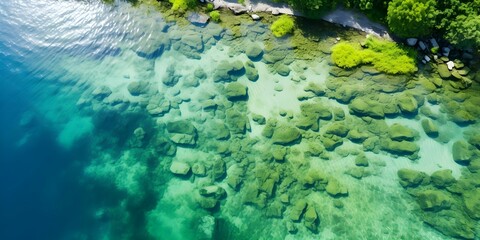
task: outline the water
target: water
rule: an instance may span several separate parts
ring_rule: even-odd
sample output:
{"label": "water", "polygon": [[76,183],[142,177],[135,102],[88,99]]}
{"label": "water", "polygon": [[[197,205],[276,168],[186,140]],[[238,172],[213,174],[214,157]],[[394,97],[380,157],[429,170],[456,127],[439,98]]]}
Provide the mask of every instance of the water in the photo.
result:
{"label": "water", "polygon": [[[451,151],[453,142],[477,135],[478,123],[456,125],[451,121],[452,109],[459,104],[478,120],[478,86],[476,82],[460,96],[445,82],[437,90],[440,103],[421,101],[437,93],[425,90],[428,85],[420,78],[406,89],[403,77],[372,76],[359,70],[353,73],[339,71],[330,64],[329,49],[339,36],[357,41],[363,34],[316,22],[297,20],[306,37],[272,38],[266,23],[252,21],[247,17],[229,17],[224,13],[223,23],[198,27],[186,22],[166,22],[161,14],[149,8],[134,8],[122,1],[110,6],[94,1],[17,0],[0,2],[0,102],[2,130],[0,137],[0,239],[401,239],[446,239],[457,236],[472,238],[478,236],[478,223],[473,213],[464,210],[464,196],[430,183],[406,191],[400,186],[397,171],[402,168],[416,169],[430,175],[438,170],[450,169],[454,178],[478,182],[476,172],[454,162]],[[386,119],[361,118],[352,110],[352,99],[367,99],[398,109],[396,101],[403,94],[414,95],[420,110],[413,114],[394,113]],[[412,141],[420,148],[414,153],[396,153],[383,145],[390,139],[389,130],[395,122],[415,131]],[[451,207],[437,211],[421,209],[416,200],[429,188],[448,196]],[[317,109],[303,110],[313,105],[323,107],[332,115],[309,123],[304,117]],[[440,135],[432,138],[425,134],[420,122],[428,117],[439,127]],[[277,140],[281,126],[295,129],[286,136],[301,134],[301,140]],[[476,185],[470,189],[461,184],[449,186],[475,201]],[[300,221],[290,221],[300,201],[306,201],[308,207],[300,209]],[[442,221],[452,215],[465,223],[459,231],[455,223]],[[351,130],[367,133],[368,140],[355,140]],[[369,166],[356,166],[354,162],[364,154]],[[259,56],[246,56],[254,45],[261,51]],[[472,163],[480,156],[471,144]],[[346,127],[350,135],[339,133],[338,124]],[[399,82],[402,87],[387,94],[381,89],[396,89]],[[188,171],[184,176],[180,173],[185,165]],[[268,135],[268,128],[273,129],[273,137]],[[351,77],[333,77],[343,74]]]}

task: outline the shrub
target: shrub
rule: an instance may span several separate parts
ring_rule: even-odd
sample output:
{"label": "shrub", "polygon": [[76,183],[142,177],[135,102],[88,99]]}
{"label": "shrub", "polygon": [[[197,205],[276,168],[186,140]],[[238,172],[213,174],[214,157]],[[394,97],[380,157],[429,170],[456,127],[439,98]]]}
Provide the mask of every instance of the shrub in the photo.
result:
{"label": "shrub", "polygon": [[190,8],[193,8],[197,3],[197,1],[195,0],[169,0],[170,3],[172,3],[172,5],[171,9],[175,11],[178,11],[183,12]]}
{"label": "shrub", "polygon": [[273,23],[270,28],[275,37],[281,37],[289,33],[292,33],[294,29],[294,21],[292,17],[285,15],[283,15],[274,22]]}
{"label": "shrub", "polygon": [[220,15],[219,11],[215,10],[213,11],[211,11],[209,15],[210,15],[211,19],[216,22],[220,22]]}
{"label": "shrub", "polygon": [[392,31],[402,37],[423,36],[428,35],[432,30],[435,24],[435,20],[437,12],[435,0],[393,0],[388,4],[387,17],[388,25]]}
{"label": "shrub", "polygon": [[210,3],[208,3],[206,9],[209,13],[210,12],[214,10],[214,4]]}
{"label": "shrub", "polygon": [[404,74],[416,72],[417,70],[415,58],[416,58],[416,53],[414,50],[410,50],[397,45],[396,43],[371,37],[368,37],[365,43],[366,49],[361,49],[359,45],[346,42],[336,44],[332,49],[332,61],[338,66],[344,68],[350,68],[365,64],[371,64],[378,70],[390,74]]}

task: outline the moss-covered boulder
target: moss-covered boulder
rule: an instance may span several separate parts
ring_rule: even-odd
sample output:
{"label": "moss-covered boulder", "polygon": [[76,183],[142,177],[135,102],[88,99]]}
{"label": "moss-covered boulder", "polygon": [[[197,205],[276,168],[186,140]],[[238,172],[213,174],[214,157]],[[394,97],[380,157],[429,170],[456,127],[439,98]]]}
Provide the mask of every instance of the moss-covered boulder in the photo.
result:
{"label": "moss-covered boulder", "polygon": [[473,156],[473,152],[467,142],[463,140],[459,140],[454,143],[452,147],[452,152],[454,161],[460,164],[464,165],[468,165],[468,164],[471,160]]}
{"label": "moss-covered boulder", "polygon": [[384,118],[385,114],[383,108],[380,104],[378,104],[371,100],[359,98],[355,98],[349,105],[349,108],[352,114],[362,117],[363,116],[368,116],[374,118]]}
{"label": "moss-covered boulder", "polygon": [[388,152],[398,155],[405,155],[410,158],[414,158],[418,157],[416,155],[419,150],[419,148],[415,143],[407,141],[395,141],[387,140],[382,142],[382,149]]}
{"label": "moss-covered boulder", "polygon": [[454,122],[460,125],[465,125],[475,123],[477,120],[470,112],[464,109],[453,109],[449,114],[449,118]]}
{"label": "moss-covered boulder", "polygon": [[301,114],[296,123],[296,126],[302,129],[311,129],[318,132],[319,127],[318,122],[319,124],[319,119],[329,120],[332,118],[332,114],[328,106],[321,102],[317,101],[310,102],[305,102],[300,105]]}
{"label": "moss-covered boulder", "polygon": [[243,64],[240,60],[236,60],[232,62],[226,61],[222,61],[217,67],[213,78],[214,82],[220,82],[224,81],[226,82],[234,80],[239,76],[243,75],[245,73],[245,69]]}
{"label": "moss-covered boulder", "polygon": [[417,135],[416,131],[397,123],[395,123],[391,125],[388,131],[388,132],[390,139],[394,140],[395,141],[402,141],[404,140],[409,141],[413,141],[416,135]]}
{"label": "moss-covered boulder", "polygon": [[402,113],[407,114],[413,114],[417,113],[418,107],[418,103],[416,99],[414,97],[407,94],[402,94],[398,96],[397,95],[397,100],[398,106]]}
{"label": "moss-covered boulder", "polygon": [[478,220],[480,219],[480,188],[476,188],[475,190],[471,191],[465,191],[462,196],[463,197],[463,201],[465,205],[466,211],[471,218]]}
{"label": "moss-covered boulder", "polygon": [[253,82],[257,81],[259,77],[259,75],[258,71],[255,66],[253,62],[249,61],[248,60],[245,64],[245,74],[247,78],[248,79]]}
{"label": "moss-covered boulder", "polygon": [[259,114],[252,113],[252,120],[260,125],[264,125],[266,122],[266,121],[265,117]]}
{"label": "moss-covered boulder", "polygon": [[184,145],[189,145],[191,146],[196,144],[197,135],[197,131],[196,129],[190,121],[184,120],[179,120],[181,121],[176,121],[170,122],[166,124],[166,128],[169,134],[168,134],[171,141],[177,144]]}
{"label": "moss-covered boulder", "polygon": [[464,211],[458,211],[451,209],[453,210],[443,210],[439,212],[430,212],[432,211],[423,212],[422,217],[425,222],[442,233],[446,236],[454,238],[463,239],[474,239],[475,235],[475,227],[476,223],[471,220]]}
{"label": "moss-covered boulder", "polygon": [[299,199],[301,200],[296,201],[294,205],[291,207],[290,212],[290,218],[291,220],[296,222],[300,221],[302,215],[304,211],[307,206],[307,204],[305,200]]}
{"label": "moss-covered boulder", "polygon": [[470,144],[478,149],[480,149],[480,133],[477,133],[475,134],[470,137],[469,137],[468,141]]}
{"label": "moss-covered boulder", "polygon": [[431,119],[423,119],[421,123],[422,125],[422,127],[427,135],[434,138],[434,137],[438,137],[439,133],[438,127],[435,125]]}
{"label": "moss-covered boulder", "polygon": [[226,174],[226,165],[223,159],[219,158],[218,158],[214,161],[212,169],[212,175],[215,180],[218,180],[223,178]]}
{"label": "moss-covered boulder", "polygon": [[350,130],[347,136],[348,139],[353,142],[357,143],[361,143],[366,140],[369,136],[369,134],[365,131],[361,131],[357,129],[353,129],[351,130]]}
{"label": "moss-covered boulder", "polygon": [[435,187],[439,188],[443,188],[448,187],[455,183],[456,181],[457,180],[453,177],[452,172],[450,169],[446,169],[442,170],[439,170],[433,173],[430,178],[431,178],[431,182]]}
{"label": "moss-covered boulder", "polygon": [[275,70],[279,75],[284,76],[288,76],[290,74],[291,70],[288,66],[282,63],[276,63],[274,66]]}
{"label": "moss-covered boulder", "polygon": [[410,169],[407,169],[403,168],[398,171],[397,174],[400,179],[400,183],[404,188],[411,187],[416,187],[424,183],[428,182],[428,176],[426,173]]}
{"label": "moss-covered boulder", "polygon": [[206,130],[207,133],[209,137],[219,140],[225,140],[229,139],[230,135],[230,131],[226,125],[224,123],[220,122],[210,122],[207,127]]}
{"label": "moss-covered boulder", "polygon": [[286,147],[275,145],[273,146],[272,147],[272,155],[274,160],[278,162],[282,162],[286,159],[285,158],[287,151]]}
{"label": "moss-covered boulder", "polygon": [[335,150],[337,147],[343,144],[343,138],[336,135],[330,134],[324,134],[321,140],[326,150],[331,151]]}
{"label": "moss-covered boulder", "polygon": [[311,92],[315,94],[317,96],[321,96],[325,95],[325,89],[321,86],[317,84],[310,82],[304,89],[305,92]]}
{"label": "moss-covered boulder", "polygon": [[330,178],[327,185],[325,190],[326,190],[327,193],[334,197],[343,196],[344,196],[348,195],[348,191],[347,187],[342,185],[338,180],[334,178]]}
{"label": "moss-covered boulder", "polygon": [[428,211],[432,211],[437,212],[441,210],[448,209],[451,207],[452,203],[452,199],[446,194],[441,191],[437,190],[422,190],[424,191],[420,191],[417,195],[417,202],[421,208],[423,210]]}
{"label": "moss-covered boulder", "polygon": [[451,73],[448,68],[446,64],[438,64],[437,69],[437,71],[441,78],[445,79],[449,79],[451,77]]}
{"label": "moss-covered boulder", "polygon": [[367,167],[369,164],[368,159],[364,153],[362,153],[358,155],[355,159],[355,165],[358,166]]}
{"label": "moss-covered boulder", "polygon": [[188,163],[177,161],[173,161],[171,165],[170,166],[170,171],[175,174],[178,175],[184,176],[187,175],[190,171],[190,167]]}
{"label": "moss-covered boulder", "polygon": [[304,224],[306,228],[315,233],[318,232],[318,216],[315,208],[313,204],[308,204],[308,206],[305,212],[304,221],[305,219]]}
{"label": "moss-covered boulder", "polygon": [[284,207],[281,202],[276,201],[267,206],[265,213],[265,216],[271,218],[282,218],[283,215]]}
{"label": "moss-covered boulder", "polygon": [[287,125],[288,124],[281,124],[283,125],[278,125],[274,130],[272,137],[272,139],[273,143],[277,144],[286,145],[292,144],[300,139],[301,137],[300,131],[295,127]]}
{"label": "moss-covered boulder", "polygon": [[127,89],[132,96],[138,96],[142,94],[146,94],[148,91],[150,86],[149,82],[145,81],[133,81],[127,85]]}
{"label": "moss-covered boulder", "polygon": [[343,122],[335,122],[328,126],[325,133],[330,134],[332,134],[340,137],[344,137],[348,135],[349,130],[345,125]]}
{"label": "moss-covered boulder", "polygon": [[240,134],[244,134],[246,130],[247,126],[248,119],[247,116],[239,112],[234,109],[228,109],[226,112],[226,122],[228,127],[232,133]]}
{"label": "moss-covered boulder", "polygon": [[234,83],[229,83],[225,88],[225,93],[228,100],[232,101],[243,100],[247,100],[248,96],[247,95],[247,87],[244,85],[238,82],[232,82]]}
{"label": "moss-covered boulder", "polygon": [[256,61],[260,60],[263,54],[263,50],[258,44],[254,43],[248,43],[248,45],[246,48],[245,53],[248,57],[250,59]]}

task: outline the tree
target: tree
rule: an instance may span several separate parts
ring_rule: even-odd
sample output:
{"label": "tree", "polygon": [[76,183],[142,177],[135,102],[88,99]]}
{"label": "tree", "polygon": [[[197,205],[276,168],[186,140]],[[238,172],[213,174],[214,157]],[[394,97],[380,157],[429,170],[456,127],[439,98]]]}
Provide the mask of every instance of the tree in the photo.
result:
{"label": "tree", "polygon": [[460,15],[452,22],[450,24],[447,28],[445,38],[453,44],[459,47],[464,48],[480,48],[480,15],[474,15],[468,16]]}
{"label": "tree", "polygon": [[394,0],[389,3],[387,14],[387,21],[390,28],[393,32],[402,37],[411,37],[424,36],[430,34],[435,24],[435,20],[437,13],[436,4],[436,0]]}
{"label": "tree", "polygon": [[331,9],[337,5],[337,0],[282,0],[284,1],[294,8],[305,12],[314,12],[318,11]]}

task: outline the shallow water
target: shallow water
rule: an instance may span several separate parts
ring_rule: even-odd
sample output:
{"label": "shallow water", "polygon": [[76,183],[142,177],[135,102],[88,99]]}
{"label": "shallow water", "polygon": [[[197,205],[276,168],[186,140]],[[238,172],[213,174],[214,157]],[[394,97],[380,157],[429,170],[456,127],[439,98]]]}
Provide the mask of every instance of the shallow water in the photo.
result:
{"label": "shallow water", "polygon": [[[381,92],[395,83],[379,82],[377,77],[357,71],[349,77],[335,77],[335,68],[331,64],[328,50],[337,37],[352,38],[362,36],[358,32],[343,30],[318,22],[298,21],[304,29],[305,39],[296,37],[276,39],[271,36],[267,24],[243,19],[200,27],[185,23],[167,23],[159,12],[141,7],[136,9],[121,1],[110,7],[94,1],[17,0],[0,2],[0,105],[3,130],[0,136],[0,239],[430,239],[448,239],[453,235],[441,231],[442,225],[432,227],[425,223],[424,212],[440,219],[447,210],[463,216],[471,227],[464,231],[478,236],[478,222],[464,213],[461,197],[442,189],[438,190],[452,195],[452,208],[431,212],[421,210],[414,194],[409,195],[399,183],[397,171],[402,168],[416,169],[430,175],[438,170],[451,169],[454,179],[468,178],[477,181],[465,166],[457,164],[452,157],[452,144],[476,133],[478,122],[460,126],[450,121],[448,109],[441,104],[419,100],[431,95],[420,80],[390,93]],[[385,119],[361,118],[351,111],[352,98],[370,99],[397,107],[396,99],[404,91],[418,98],[419,111],[412,115],[398,112]],[[388,140],[388,130],[395,122],[415,131],[413,142],[420,148],[415,154],[397,154],[384,150],[382,143]],[[319,127],[301,125],[304,103],[325,107],[331,116],[315,121]],[[337,138],[327,131],[338,123],[352,131],[366,132],[371,145],[353,140],[350,135]],[[280,144],[273,143],[281,126],[294,128],[302,137]],[[441,134],[433,139],[425,134],[420,121],[432,117]],[[463,99],[464,104],[475,103],[479,83],[474,83]],[[245,53],[251,45],[258,45],[263,53],[250,59]],[[300,210],[300,220],[289,220],[301,200],[309,207]],[[189,168],[185,175],[171,173],[176,162]],[[232,81],[247,87],[248,97],[237,93]],[[355,159],[364,154],[369,166],[355,166]],[[325,149],[330,138],[342,141],[330,149]],[[258,72],[258,79],[247,78],[252,67]],[[351,99],[345,99],[351,90],[345,86],[355,86]],[[257,115],[263,116],[268,124],[253,119]],[[308,90],[314,83],[321,91]],[[480,155],[477,150],[472,150],[472,159]],[[241,69],[231,67],[238,59]],[[446,93],[444,104],[453,96]],[[479,110],[470,113],[478,119]],[[273,137],[265,133],[272,129]]]}

